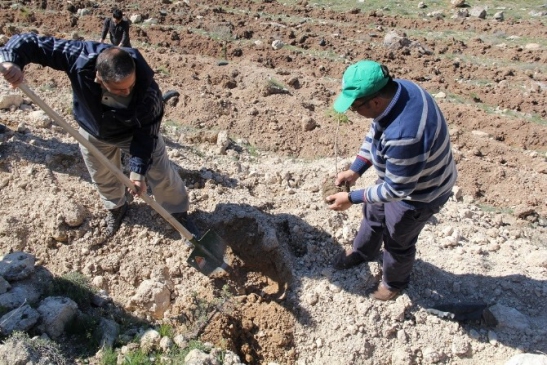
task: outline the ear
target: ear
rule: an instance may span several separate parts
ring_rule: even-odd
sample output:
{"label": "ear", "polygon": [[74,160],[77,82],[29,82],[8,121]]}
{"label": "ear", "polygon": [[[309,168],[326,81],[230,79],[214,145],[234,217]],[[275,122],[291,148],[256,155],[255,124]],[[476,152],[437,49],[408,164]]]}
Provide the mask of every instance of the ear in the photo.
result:
{"label": "ear", "polygon": [[101,77],[98,71],[96,71],[96,73],[95,82],[101,85],[104,85],[103,79]]}
{"label": "ear", "polygon": [[369,105],[374,109],[376,109],[381,105],[379,104],[383,103],[383,98],[379,97],[381,96],[379,95],[370,100]]}

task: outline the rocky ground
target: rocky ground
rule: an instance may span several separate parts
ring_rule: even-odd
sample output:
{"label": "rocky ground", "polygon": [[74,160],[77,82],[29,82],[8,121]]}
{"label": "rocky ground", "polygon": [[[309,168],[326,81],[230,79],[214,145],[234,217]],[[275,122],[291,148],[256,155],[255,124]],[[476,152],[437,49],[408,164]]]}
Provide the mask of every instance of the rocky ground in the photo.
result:
{"label": "rocky ground", "polygon": [[[134,201],[120,231],[111,240],[97,244],[104,227],[104,213],[73,139],[55,124],[34,112],[40,108],[26,100],[0,112],[0,121],[8,127],[0,147],[0,252],[23,251],[31,253],[55,276],[80,271],[102,287],[121,308],[154,324],[167,323],[185,334],[196,330],[193,318],[200,303],[221,298],[223,291],[231,292],[199,332],[201,340],[235,351],[245,363],[314,364],[502,364],[517,353],[547,353],[547,201],[546,122],[547,53],[544,38],[545,16],[531,16],[543,8],[531,6],[525,18],[512,17],[513,9],[504,9],[505,20],[495,20],[491,8],[486,18],[450,18],[455,11],[448,3],[424,9],[421,17],[406,17],[358,3],[353,11],[336,12],[304,1],[291,5],[268,1],[244,1],[159,4],[142,0],[137,7],[124,3],[127,16],[138,14],[150,23],[132,23],[132,44],[140,49],[155,70],[162,90],[177,90],[181,95],[168,101],[163,127],[171,157],[189,189],[193,215],[202,230],[212,229],[229,245],[233,276],[205,277],[185,263],[191,249],[173,228],[142,201]],[[330,268],[335,254],[350,246],[362,215],[358,206],[340,214],[327,210],[320,185],[350,163],[370,122],[349,113],[340,123],[331,108],[345,66],[366,57],[385,63],[395,76],[415,80],[434,94],[449,123],[459,174],[455,195],[421,234],[411,287],[394,303],[376,303],[365,295],[381,274],[377,261],[341,273]],[[4,36],[31,30],[66,38],[98,39],[102,18],[109,15],[113,2],[50,2],[2,3],[0,18]],[[69,82],[61,73],[32,64],[26,71],[27,84],[72,125]],[[441,303],[485,303],[498,320],[498,326],[442,319],[427,310]],[[145,279],[167,286],[172,301],[156,313],[134,302]],[[362,187],[375,180],[370,171],[357,184]],[[2,94],[22,94],[2,85]],[[279,50],[272,47],[274,40],[285,44]],[[83,218],[74,226],[73,216]],[[432,14],[441,9],[445,16]]]}

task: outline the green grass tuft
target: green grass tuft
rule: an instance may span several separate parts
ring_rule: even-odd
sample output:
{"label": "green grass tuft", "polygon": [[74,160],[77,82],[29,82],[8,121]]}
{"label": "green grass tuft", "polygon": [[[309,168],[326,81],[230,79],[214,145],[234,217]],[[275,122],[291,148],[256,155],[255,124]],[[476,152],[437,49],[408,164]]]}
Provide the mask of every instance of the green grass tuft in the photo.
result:
{"label": "green grass tuft", "polygon": [[88,307],[90,303],[93,294],[97,291],[90,283],[88,278],[84,275],[78,272],[72,272],[66,274],[61,277],[54,278],[49,290],[49,296],[64,296],[69,298],[78,304],[79,307]]}

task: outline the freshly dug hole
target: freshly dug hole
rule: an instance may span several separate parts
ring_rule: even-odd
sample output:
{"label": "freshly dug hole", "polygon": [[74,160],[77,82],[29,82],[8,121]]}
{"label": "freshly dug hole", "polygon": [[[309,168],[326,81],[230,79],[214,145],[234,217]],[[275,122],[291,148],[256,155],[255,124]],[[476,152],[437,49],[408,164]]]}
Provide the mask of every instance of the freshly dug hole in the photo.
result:
{"label": "freshly dug hole", "polygon": [[215,211],[206,221],[213,222],[211,227],[230,247],[229,259],[232,269],[230,275],[217,278],[219,286],[226,284],[231,288],[234,294],[211,319],[203,331],[201,339],[229,349],[237,353],[247,364],[260,364],[267,360],[276,359],[282,363],[293,363],[296,355],[294,349],[294,316],[284,305],[283,298],[293,278],[292,271],[292,255],[305,253],[305,248],[298,246],[302,241],[291,237],[291,216],[284,215],[273,217],[253,207],[244,205],[219,205]]}

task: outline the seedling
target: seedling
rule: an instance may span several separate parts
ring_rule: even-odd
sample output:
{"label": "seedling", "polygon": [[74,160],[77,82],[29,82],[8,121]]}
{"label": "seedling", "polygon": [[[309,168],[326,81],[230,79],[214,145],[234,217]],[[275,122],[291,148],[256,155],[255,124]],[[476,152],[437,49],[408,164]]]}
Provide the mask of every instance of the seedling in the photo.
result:
{"label": "seedling", "polygon": [[[335,158],[335,166],[334,177],[338,174],[339,170],[338,166],[339,150],[339,131],[341,125],[349,123],[349,119],[346,115],[342,113],[338,113],[333,110],[329,111],[329,116],[336,120],[336,128],[334,138],[334,146],[333,146]],[[330,175],[326,178],[322,185],[323,198],[326,203],[330,203],[328,202],[327,197],[338,192],[345,191],[349,191],[349,186],[346,185],[342,186],[335,186]]]}
{"label": "seedling", "polygon": [[334,136],[334,140],[333,151],[335,158],[335,172],[334,170],[335,176],[339,172],[338,168],[339,146],[339,138],[340,126],[344,124],[350,124],[350,121],[348,117],[345,113],[340,113],[336,112],[332,107],[327,113],[327,117],[334,120],[336,124],[336,128]]}
{"label": "seedling", "polygon": [[227,45],[232,39],[232,31],[229,25],[223,24],[219,24],[212,29],[211,34],[212,38],[220,41],[222,49],[223,59],[227,61]]}

